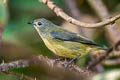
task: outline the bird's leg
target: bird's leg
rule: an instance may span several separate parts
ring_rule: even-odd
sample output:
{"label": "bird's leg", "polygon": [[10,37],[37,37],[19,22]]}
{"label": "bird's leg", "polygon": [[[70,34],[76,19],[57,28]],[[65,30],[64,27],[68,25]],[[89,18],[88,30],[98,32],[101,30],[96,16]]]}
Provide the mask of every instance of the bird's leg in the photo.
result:
{"label": "bird's leg", "polygon": [[60,61],[65,59],[61,57],[60,57],[56,59],[54,60],[56,61]]}
{"label": "bird's leg", "polygon": [[75,57],[65,64],[64,65],[66,69],[72,62],[73,62],[78,58],[80,57],[80,54],[76,56]]}
{"label": "bird's leg", "polygon": [[65,60],[65,58],[63,57],[57,57],[54,62],[57,63],[55,62]]}

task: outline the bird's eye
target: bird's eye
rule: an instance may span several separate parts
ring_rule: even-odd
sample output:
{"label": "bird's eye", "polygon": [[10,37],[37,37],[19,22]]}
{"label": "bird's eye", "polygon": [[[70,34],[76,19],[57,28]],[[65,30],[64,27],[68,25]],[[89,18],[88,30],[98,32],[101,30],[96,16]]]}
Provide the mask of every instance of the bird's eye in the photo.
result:
{"label": "bird's eye", "polygon": [[40,22],[38,22],[39,27],[41,25],[43,24]]}

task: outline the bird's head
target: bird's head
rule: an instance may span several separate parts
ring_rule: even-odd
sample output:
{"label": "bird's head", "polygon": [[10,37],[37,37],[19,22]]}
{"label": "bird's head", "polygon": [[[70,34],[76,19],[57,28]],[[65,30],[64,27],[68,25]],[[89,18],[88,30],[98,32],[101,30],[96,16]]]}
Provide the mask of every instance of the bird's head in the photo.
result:
{"label": "bird's head", "polygon": [[43,18],[39,18],[41,19],[37,19],[30,22],[28,22],[28,24],[32,24],[35,28],[39,28],[51,25],[52,23],[53,25],[53,23]]}
{"label": "bird's head", "polygon": [[50,31],[52,30],[52,29],[55,25],[51,22],[46,19],[42,18],[41,18],[34,20],[30,22],[28,22],[28,24],[32,24],[39,34],[40,33],[45,34]]}

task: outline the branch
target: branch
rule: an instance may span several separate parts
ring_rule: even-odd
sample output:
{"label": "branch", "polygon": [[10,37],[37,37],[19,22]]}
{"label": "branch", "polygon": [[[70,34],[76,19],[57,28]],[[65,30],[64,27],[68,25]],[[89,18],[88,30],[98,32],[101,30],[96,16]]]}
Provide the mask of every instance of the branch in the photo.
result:
{"label": "branch", "polygon": [[74,24],[81,27],[88,28],[95,28],[102,27],[109,24],[113,23],[120,18],[120,15],[118,15],[110,19],[106,19],[105,21],[99,23],[93,24],[89,24],[82,22],[79,21],[71,17],[64,12],[63,11],[63,10],[58,7],[50,0],[39,0],[41,3],[41,1],[45,4],[52,10],[58,15],[56,16],[59,16],[70,23]]}
{"label": "branch", "polygon": [[114,51],[109,55],[112,57],[120,57],[120,51]]}
{"label": "branch", "polygon": [[80,69],[78,66],[74,65],[69,66],[68,69],[66,69],[64,65],[63,64],[67,63],[64,61],[56,61],[58,62],[54,61],[56,60],[50,59],[41,55],[39,56],[32,58],[34,59],[25,60],[21,60],[15,61],[8,63],[2,63],[0,66],[0,71],[4,71],[2,72],[6,71],[10,70],[8,69],[23,67],[29,67],[31,65],[44,65],[50,68],[54,68],[52,67],[57,68],[59,69],[57,70],[62,69],[66,70],[64,69],[68,70],[75,72],[81,73],[84,74],[90,75],[88,70]]}
{"label": "branch", "polygon": [[102,62],[102,65],[109,66],[120,65],[120,58],[112,60],[106,60]]}
{"label": "branch", "polygon": [[[78,9],[77,5],[75,0],[64,0],[65,6],[66,4],[67,9],[68,13],[67,11],[68,15],[71,15],[71,17],[75,18],[75,19],[87,22],[94,23],[96,22],[96,18],[92,16],[82,12],[82,11]],[[77,25],[70,26],[72,25],[66,25],[65,27],[69,30],[70,29],[71,31],[71,27],[73,32],[75,30],[75,32],[76,32],[86,37],[92,38],[93,35],[95,30],[94,29],[90,29],[79,27],[75,26]],[[92,20],[91,21],[91,19],[92,19]],[[63,25],[63,27],[64,27],[64,26]],[[68,26],[70,27],[67,27]],[[88,33],[89,33],[89,34],[88,35]],[[73,30],[73,29],[74,29],[74,30]]]}
{"label": "branch", "polygon": [[19,61],[15,61],[8,63],[4,63],[4,61],[1,65],[0,63],[0,71],[5,71],[5,72],[9,70],[9,69],[22,67],[27,67],[29,65],[27,60],[17,60]]}
{"label": "branch", "polygon": [[[104,21],[108,18],[111,17],[107,9],[102,0],[87,0],[89,5],[90,5],[99,17],[102,21]],[[118,27],[114,24],[115,25],[109,25],[104,28],[105,30],[105,34],[108,40],[108,41],[112,46],[116,44],[114,43],[117,43],[120,39],[120,35],[117,34],[120,33],[120,30],[116,28]]]}
{"label": "branch", "polygon": [[120,45],[120,41],[119,41],[114,45],[116,46],[114,46],[108,50],[107,50],[106,54],[102,56],[91,64],[89,66],[88,64],[88,69],[92,69],[93,68],[98,64],[108,57],[113,50],[116,49],[118,49],[116,48]]}
{"label": "branch", "polygon": [[[98,51],[93,51],[91,54],[92,56],[97,57],[104,55],[105,55],[106,51],[105,53],[105,50],[96,50]],[[112,57],[120,57],[120,51],[115,50],[111,52],[109,56]]]}

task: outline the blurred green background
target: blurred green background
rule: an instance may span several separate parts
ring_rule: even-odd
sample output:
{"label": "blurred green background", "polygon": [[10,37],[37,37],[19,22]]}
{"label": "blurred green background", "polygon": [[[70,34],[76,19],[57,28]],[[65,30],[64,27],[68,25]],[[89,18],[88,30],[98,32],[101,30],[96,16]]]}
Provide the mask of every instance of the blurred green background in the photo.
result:
{"label": "blurred green background", "polygon": [[[58,18],[57,18],[55,14],[43,4],[39,2],[37,1],[39,0],[11,0],[6,3],[2,2],[4,0],[0,0],[1,2],[0,9],[2,10],[2,14],[0,13],[1,24],[3,24],[5,25],[0,27],[4,27],[4,30],[2,34],[2,40],[6,42],[4,43],[8,43],[14,45],[18,47],[24,48],[28,50],[33,51],[34,54],[33,55],[43,54],[44,55],[51,55],[51,53],[46,47],[40,38],[35,29],[31,25],[27,24],[28,22],[38,18],[46,18],[51,20],[59,24],[61,24],[62,21]],[[54,0],[57,4],[59,6],[62,8],[63,7],[63,3],[62,0]],[[2,51],[5,52],[7,55],[7,51]],[[18,52],[16,51],[15,53],[17,54]]]}

